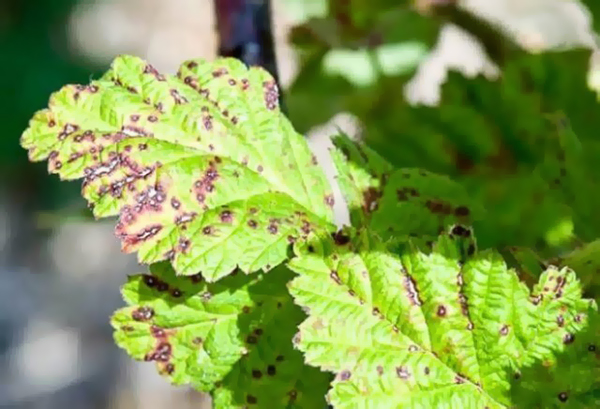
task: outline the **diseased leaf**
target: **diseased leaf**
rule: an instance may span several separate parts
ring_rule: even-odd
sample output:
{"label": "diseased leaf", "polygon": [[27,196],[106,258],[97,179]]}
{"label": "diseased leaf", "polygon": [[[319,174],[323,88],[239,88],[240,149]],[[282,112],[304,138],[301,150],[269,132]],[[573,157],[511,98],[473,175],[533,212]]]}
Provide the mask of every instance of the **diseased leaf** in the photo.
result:
{"label": "diseased leaf", "polygon": [[331,139],[336,148],[331,151],[331,156],[338,173],[338,182],[350,211],[351,223],[356,226],[366,225],[369,219],[369,215],[377,209],[378,201],[386,181],[393,168],[386,160],[365,145],[353,142],[348,136],[341,134]]}
{"label": "diseased leaf", "polygon": [[67,86],[52,96],[48,108],[35,114],[22,138],[22,145],[29,150],[30,159],[36,161],[48,159],[49,171],[69,180],[83,178],[83,194],[93,207],[96,217],[120,215],[116,230],[125,252],[137,251],[139,260],[146,264],[170,258],[177,273],[188,275],[201,271],[207,280],[213,281],[229,273],[238,265],[246,273],[270,268],[284,261],[289,243],[318,227],[331,227],[333,198],[325,177],[304,141],[278,109],[278,92],[274,80],[261,68],[247,68],[235,59],[218,59],[213,63],[197,60],[184,62],[176,77],[159,74],[152,66],[135,57],[122,56],[116,59],[111,68],[101,79],[86,86]]}
{"label": "diseased leaf", "polygon": [[350,207],[352,221],[355,226],[369,226],[372,232],[378,233],[381,237],[405,240],[409,237],[418,236],[425,240],[436,236],[455,222],[470,223],[474,219],[480,218],[483,213],[481,206],[470,200],[464,188],[449,178],[423,170],[411,168],[403,169],[395,169],[384,159],[375,152],[362,144],[353,142],[343,134],[333,139],[337,149],[331,154],[339,174],[338,179],[342,190]]}
{"label": "diseased leaf", "polygon": [[289,286],[297,304],[309,311],[309,318],[301,324],[295,343],[305,354],[308,363],[337,374],[328,397],[336,408],[396,407],[499,408],[512,405],[509,388],[514,371],[537,362],[552,359],[555,354],[567,348],[573,336],[586,325],[589,310],[596,307],[593,301],[582,299],[580,284],[572,270],[548,268],[531,292],[505,264],[501,257],[493,251],[476,252],[471,231],[458,224],[446,235],[440,237],[429,254],[409,244],[399,257],[386,251],[385,247],[365,231],[357,234],[346,232],[347,241],[326,238],[296,245],[297,256],[288,266],[300,275]]}
{"label": "diseased leaf", "polygon": [[123,295],[129,306],[117,311],[112,318],[116,343],[135,359],[156,362],[158,370],[174,384],[190,384],[201,391],[212,391],[216,408],[244,407],[247,403],[257,403],[257,407],[284,407],[288,402],[299,407],[313,408],[319,402],[324,405],[323,397],[326,391],[327,376],[316,369],[304,366],[302,355],[292,347],[291,339],[304,315],[294,304],[286,289],[286,282],[292,276],[287,269],[280,267],[267,276],[261,273],[249,275],[236,274],[213,284],[206,283],[201,275],[177,277],[169,264],[164,262],[151,266],[151,274],[132,276],[122,290]]}
{"label": "diseased leaf", "polygon": [[573,337],[570,341],[569,347],[557,355],[555,359],[547,360],[523,369],[515,374],[512,381],[512,400],[519,403],[518,407],[527,408],[550,408],[554,407],[567,408],[591,408],[600,406],[600,340],[600,317],[598,313],[590,314],[588,327]]}

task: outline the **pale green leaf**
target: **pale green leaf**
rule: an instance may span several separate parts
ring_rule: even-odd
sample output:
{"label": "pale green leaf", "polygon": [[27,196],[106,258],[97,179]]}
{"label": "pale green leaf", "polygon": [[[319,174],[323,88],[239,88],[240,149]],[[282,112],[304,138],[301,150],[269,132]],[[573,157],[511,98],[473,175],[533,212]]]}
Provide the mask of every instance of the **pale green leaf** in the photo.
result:
{"label": "pale green leaf", "polygon": [[323,406],[328,377],[317,370],[304,365],[302,355],[293,349],[291,339],[304,315],[291,299],[285,285],[291,275],[283,266],[268,274],[234,275],[212,284],[206,283],[200,275],[186,277],[176,276],[170,265],[164,262],[151,266],[151,274],[130,277],[122,292],[128,306],[116,312],[112,318],[116,343],[135,359],[155,362],[159,372],[176,385],[190,384],[197,389],[214,393],[216,408],[243,407],[250,402],[261,408],[284,407],[289,402],[294,407],[312,408],[319,401]]}
{"label": "pale green leaf", "polygon": [[213,63],[197,60],[185,62],[176,76],[163,76],[147,63],[135,57],[123,56],[116,59],[108,73],[88,86],[67,86],[52,96],[48,108],[35,114],[22,138],[22,145],[29,150],[29,158],[36,161],[48,159],[49,170],[64,179],[83,179],[83,194],[93,207],[96,217],[120,215],[116,231],[126,252],[137,251],[140,261],[147,263],[170,259],[177,273],[189,275],[202,271],[206,280],[213,281],[229,273],[238,266],[246,273],[277,265],[285,259],[289,243],[317,227],[331,227],[333,198],[325,177],[301,135],[297,134],[278,108],[278,92],[274,80],[261,68],[248,68],[235,59],[218,59]]}
{"label": "pale green leaf", "polygon": [[417,408],[499,408],[512,406],[509,387],[514,370],[551,358],[558,352],[568,348],[571,337],[586,325],[588,310],[596,305],[592,301],[582,299],[580,284],[572,270],[549,268],[531,292],[505,264],[501,257],[493,251],[476,252],[469,229],[456,225],[448,235],[440,236],[430,253],[422,252],[409,244],[400,256],[389,253],[383,245],[365,232],[357,235],[346,233],[346,239],[326,238],[296,246],[297,257],[290,262],[290,268],[300,275],[289,285],[295,301],[309,312],[309,318],[301,324],[296,344],[305,354],[308,363],[337,374],[328,397],[336,408],[398,407]]}

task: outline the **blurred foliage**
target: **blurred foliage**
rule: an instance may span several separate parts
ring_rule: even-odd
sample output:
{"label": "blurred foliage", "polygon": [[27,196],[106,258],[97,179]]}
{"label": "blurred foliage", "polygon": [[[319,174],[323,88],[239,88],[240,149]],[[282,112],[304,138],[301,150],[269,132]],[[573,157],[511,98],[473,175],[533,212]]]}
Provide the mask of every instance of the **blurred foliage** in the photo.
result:
{"label": "blurred foliage", "polygon": [[[594,164],[600,153],[598,134],[597,96],[588,89],[586,81],[590,51],[578,50],[531,55],[515,49],[511,42],[495,34],[492,28],[471,21],[463,15],[450,10],[424,17],[406,2],[367,2],[330,0],[327,17],[309,19],[292,31],[291,39],[302,53],[302,71],[286,94],[290,116],[296,127],[303,132],[343,111],[356,115],[363,125],[365,142],[396,167],[424,169],[448,176],[463,185],[471,196],[486,209],[486,217],[474,226],[481,247],[530,246],[548,257],[572,249],[578,242],[594,240],[600,234],[600,219],[594,215],[600,199],[597,193],[598,173]],[[480,76],[471,80],[451,71],[444,85],[440,107],[414,107],[405,101],[402,89],[415,71],[391,73],[381,69],[375,59],[371,68],[378,71],[371,84],[355,85],[339,72],[325,69],[324,62],[331,50],[374,50],[382,44],[405,42],[431,48],[443,21],[454,22],[479,37],[490,55],[500,65],[502,76],[492,82]],[[593,12],[600,9],[599,5],[590,3]]]}
{"label": "blurred foliage", "polygon": [[4,95],[0,102],[0,119],[3,125],[3,136],[0,140],[0,182],[8,184],[35,202],[37,206],[45,208],[64,207],[68,200],[79,196],[79,185],[60,183],[57,178],[48,176],[44,165],[32,165],[28,163],[26,153],[19,145],[19,139],[33,112],[47,105],[49,95],[66,83],[89,82],[90,77],[95,76],[103,71],[102,67],[92,67],[85,61],[71,54],[67,42],[67,23],[70,12],[79,0],[3,0],[0,4],[0,52],[5,63],[0,65],[0,94]]}

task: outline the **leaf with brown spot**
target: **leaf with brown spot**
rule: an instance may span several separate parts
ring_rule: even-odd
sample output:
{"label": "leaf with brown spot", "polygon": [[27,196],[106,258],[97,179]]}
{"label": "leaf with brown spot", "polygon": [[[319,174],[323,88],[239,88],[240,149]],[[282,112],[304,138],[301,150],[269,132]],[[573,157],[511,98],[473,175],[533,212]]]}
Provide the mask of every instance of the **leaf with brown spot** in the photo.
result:
{"label": "leaf with brown spot", "polygon": [[[514,404],[509,387],[514,369],[527,367],[542,361],[549,361],[573,344],[564,344],[565,334],[577,334],[587,326],[588,314],[595,313],[595,302],[582,298],[580,284],[574,272],[567,268],[546,270],[531,293],[514,271],[508,269],[500,255],[493,251],[467,252],[464,235],[442,235],[424,252],[410,242],[403,247],[399,255],[388,252],[387,245],[365,230],[345,232],[351,237],[350,246],[337,246],[331,235],[314,238],[310,243],[298,243],[289,267],[299,275],[289,286],[295,302],[307,311],[309,316],[300,326],[297,347],[303,352],[309,364],[338,374],[327,397],[334,407],[347,407],[346,401],[357,407],[368,406],[375,398],[381,407],[437,407],[439,402],[460,402],[461,407],[507,408]],[[559,327],[555,317],[560,313],[566,318]],[[350,379],[341,374],[353,367]],[[530,301],[539,295],[543,296],[537,304]],[[550,286],[549,276],[555,278]]]}
{"label": "leaf with brown spot", "polygon": [[[249,275],[238,274],[227,277],[217,283],[208,283],[188,277],[176,276],[171,266],[164,262],[150,266],[152,275],[131,276],[121,291],[128,306],[117,311],[111,319],[117,344],[135,359],[156,363],[158,371],[176,385],[189,384],[199,390],[212,392],[217,407],[243,406],[243,394],[250,393],[268,407],[281,407],[280,403],[288,399],[289,390],[298,390],[298,399],[309,407],[323,406],[328,377],[314,368],[304,365],[302,354],[293,348],[291,340],[305,314],[292,302],[285,285],[292,275],[284,266],[266,276],[261,273]],[[160,283],[182,290],[179,297],[157,290]],[[250,344],[243,341],[251,335],[256,341]],[[263,376],[256,377],[257,369]]]}
{"label": "leaf with brown spot", "polygon": [[[276,104],[275,89],[269,74],[261,68],[249,68],[235,59],[218,59],[212,63],[199,60],[183,64],[177,76],[161,75],[147,63],[135,57],[121,56],[114,61],[109,71],[99,80],[92,83],[93,88],[69,85],[52,95],[48,108],[36,113],[20,140],[32,161],[48,160],[49,171],[67,180],[83,179],[83,195],[93,207],[95,217],[120,216],[116,231],[125,252],[137,252],[140,261],[148,264],[169,258],[178,274],[189,275],[201,270],[208,281],[218,280],[238,266],[247,273],[259,270],[268,264],[276,265],[285,260],[289,244],[287,237],[305,237],[302,228],[306,220],[318,228],[333,229],[333,216],[330,204],[331,190],[321,169],[312,165],[312,155],[303,136],[295,132]],[[276,234],[248,228],[248,212],[249,208],[261,208],[259,224],[272,219],[289,219],[290,223],[280,226]],[[214,226],[214,234],[200,239],[197,233],[208,225]],[[189,246],[182,250],[176,245],[183,236],[190,239]],[[294,214],[298,212],[307,214],[302,220]],[[218,70],[222,74],[215,77],[212,73]]]}
{"label": "leaf with brown spot", "polygon": [[353,142],[343,134],[333,139],[336,149],[331,153],[339,174],[338,181],[350,208],[353,226],[367,226],[382,237],[404,240],[411,236],[418,236],[425,240],[436,237],[439,233],[440,226],[446,227],[455,223],[469,224],[483,216],[483,209],[469,197],[465,189],[458,183],[445,176],[411,168],[395,169],[379,155],[361,143]]}

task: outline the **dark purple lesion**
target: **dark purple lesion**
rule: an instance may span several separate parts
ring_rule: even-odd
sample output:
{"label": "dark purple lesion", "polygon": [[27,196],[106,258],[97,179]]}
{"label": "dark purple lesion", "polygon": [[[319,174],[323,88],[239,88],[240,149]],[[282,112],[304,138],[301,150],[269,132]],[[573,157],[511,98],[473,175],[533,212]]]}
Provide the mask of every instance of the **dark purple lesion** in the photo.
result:
{"label": "dark purple lesion", "polygon": [[363,191],[362,206],[364,213],[367,214],[372,213],[378,209],[379,205],[379,201],[383,194],[382,190],[378,189],[374,187],[369,187]]}
{"label": "dark purple lesion", "polygon": [[265,105],[267,109],[271,110],[275,110],[278,106],[279,94],[278,88],[276,83],[273,79],[269,81],[263,81],[263,92]]}
{"label": "dark purple lesion", "polygon": [[207,195],[213,193],[215,189],[214,183],[219,177],[219,175],[216,164],[218,161],[215,159],[214,161],[210,161],[208,167],[205,171],[201,178],[195,181],[193,185],[193,190],[196,200],[203,208],[207,208],[205,202]]}

